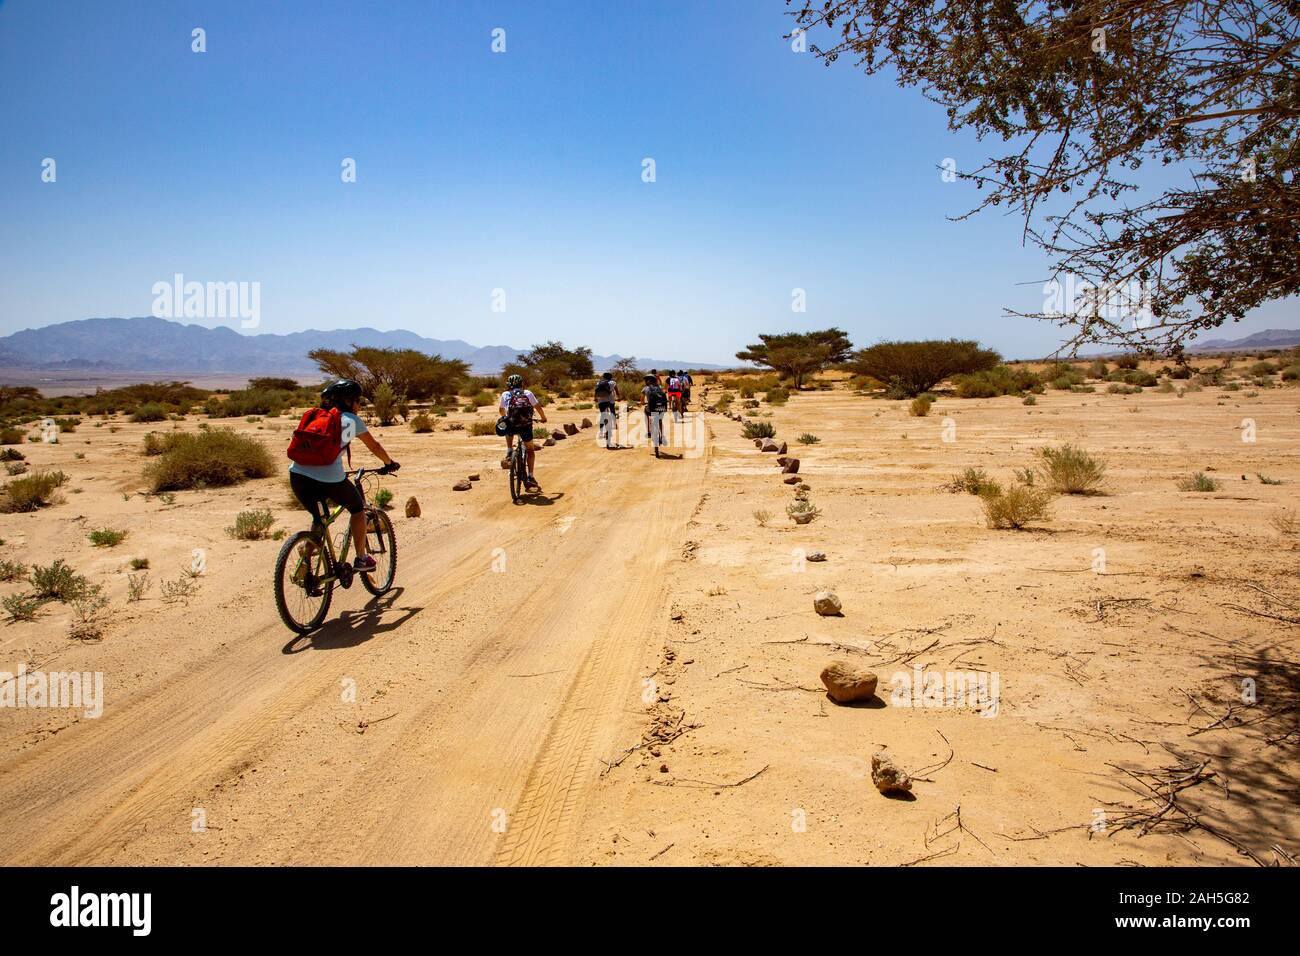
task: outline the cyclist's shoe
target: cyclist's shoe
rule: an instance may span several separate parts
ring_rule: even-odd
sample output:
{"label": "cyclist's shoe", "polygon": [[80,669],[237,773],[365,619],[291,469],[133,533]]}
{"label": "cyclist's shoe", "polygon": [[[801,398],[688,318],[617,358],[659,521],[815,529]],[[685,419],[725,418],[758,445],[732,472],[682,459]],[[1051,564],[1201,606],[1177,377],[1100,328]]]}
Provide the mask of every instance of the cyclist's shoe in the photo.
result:
{"label": "cyclist's shoe", "polygon": [[353,569],[358,572],[368,573],[373,572],[377,569],[377,564],[374,558],[370,554],[366,554],[355,558],[352,565]]}
{"label": "cyclist's shoe", "polygon": [[540,485],[532,475],[528,475],[526,479],[525,483],[528,490],[535,492],[539,492],[542,490]]}

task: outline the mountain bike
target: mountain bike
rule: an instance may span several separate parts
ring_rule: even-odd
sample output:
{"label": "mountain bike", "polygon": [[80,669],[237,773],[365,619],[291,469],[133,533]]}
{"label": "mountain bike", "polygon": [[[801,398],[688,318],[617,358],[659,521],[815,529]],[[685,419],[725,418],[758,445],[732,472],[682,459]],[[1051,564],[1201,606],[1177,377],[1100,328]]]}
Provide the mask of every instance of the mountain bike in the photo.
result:
{"label": "mountain bike", "polygon": [[315,515],[310,531],[300,531],[286,540],[276,560],[274,586],[277,609],[285,625],[301,635],[319,628],[329,610],[335,585],[349,588],[358,574],[366,590],[376,597],[385,593],[393,586],[397,560],[397,548],[392,522],[384,511],[368,504],[366,479],[374,483],[378,476],[389,474],[386,466],[379,469],[362,469],[349,473],[365,504],[367,552],[376,560],[374,572],[355,572],[347,558],[352,545],[350,516],[345,515],[346,530],[340,536],[337,552],[329,526],[346,510],[340,506],[330,513],[327,506],[322,506],[324,513]]}
{"label": "mountain bike", "polygon": [[[508,457],[509,463],[509,486],[513,504],[518,504],[523,497],[530,493],[528,487],[527,450],[526,446],[528,442],[537,441],[535,430],[526,438],[516,433],[512,449]],[[532,494],[541,489],[537,488]]]}

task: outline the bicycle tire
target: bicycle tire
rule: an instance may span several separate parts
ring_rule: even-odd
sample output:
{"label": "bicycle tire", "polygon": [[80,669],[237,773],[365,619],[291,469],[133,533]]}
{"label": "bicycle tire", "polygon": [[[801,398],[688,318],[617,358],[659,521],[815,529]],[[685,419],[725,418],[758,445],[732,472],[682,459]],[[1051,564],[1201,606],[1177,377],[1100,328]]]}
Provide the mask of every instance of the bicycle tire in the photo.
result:
{"label": "bicycle tire", "polygon": [[509,481],[512,502],[517,504],[520,500],[522,491],[523,479],[521,472],[524,466],[521,461],[522,455],[518,444],[512,452],[510,458]]}
{"label": "bicycle tire", "polygon": [[367,591],[376,596],[386,593],[393,585],[397,563],[397,548],[393,526],[386,513],[377,509],[367,509],[367,518],[368,526],[373,519],[377,529],[375,533],[382,550],[374,548],[371,544],[369,529],[367,535],[368,552],[373,556],[378,553],[387,555],[387,573],[382,583],[378,583],[372,579],[376,576],[365,572],[361,574],[362,583]]}
{"label": "bicycle tire", "polygon": [[302,591],[300,586],[287,579],[297,565],[290,565],[296,555],[298,545],[311,542],[320,561],[327,553],[322,542],[310,532],[301,531],[288,538],[282,546],[276,560],[274,575],[274,591],[278,614],[288,628],[300,634],[306,634],[318,628],[328,613],[332,600],[334,581],[327,581],[323,586],[323,592],[318,610],[307,620],[301,622],[289,606],[288,595],[295,592],[287,591],[286,587]]}

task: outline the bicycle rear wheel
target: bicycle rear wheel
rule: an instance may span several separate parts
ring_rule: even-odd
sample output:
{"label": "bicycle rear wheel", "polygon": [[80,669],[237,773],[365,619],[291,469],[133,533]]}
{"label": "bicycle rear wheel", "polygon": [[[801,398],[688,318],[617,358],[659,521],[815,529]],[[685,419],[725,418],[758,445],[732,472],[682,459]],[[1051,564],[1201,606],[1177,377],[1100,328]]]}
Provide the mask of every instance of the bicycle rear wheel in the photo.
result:
{"label": "bicycle rear wheel", "polygon": [[376,562],[376,571],[361,574],[362,585],[372,594],[377,596],[386,593],[392,586],[394,580],[397,561],[397,549],[394,530],[389,518],[384,511],[367,509],[367,551]]}
{"label": "bicycle rear wheel", "polygon": [[300,634],[305,634],[319,627],[328,612],[332,600],[333,580],[321,582],[328,576],[328,560],[322,542],[310,532],[299,532],[285,541],[276,560],[274,576],[274,587],[277,609],[282,620],[290,629]]}
{"label": "bicycle rear wheel", "polygon": [[515,448],[512,452],[510,460],[509,482],[512,501],[517,504],[521,497],[523,488],[525,463],[521,444],[517,443]]}

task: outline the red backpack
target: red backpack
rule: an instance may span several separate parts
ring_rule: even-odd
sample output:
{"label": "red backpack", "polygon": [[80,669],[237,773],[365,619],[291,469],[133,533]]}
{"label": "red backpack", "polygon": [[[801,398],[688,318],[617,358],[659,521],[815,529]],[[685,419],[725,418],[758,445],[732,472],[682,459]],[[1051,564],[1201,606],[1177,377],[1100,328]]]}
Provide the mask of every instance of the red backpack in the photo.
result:
{"label": "red backpack", "polygon": [[342,452],[342,435],[341,414],[338,408],[313,408],[305,412],[293,434],[287,452],[288,457],[297,464],[308,466],[331,465]]}

